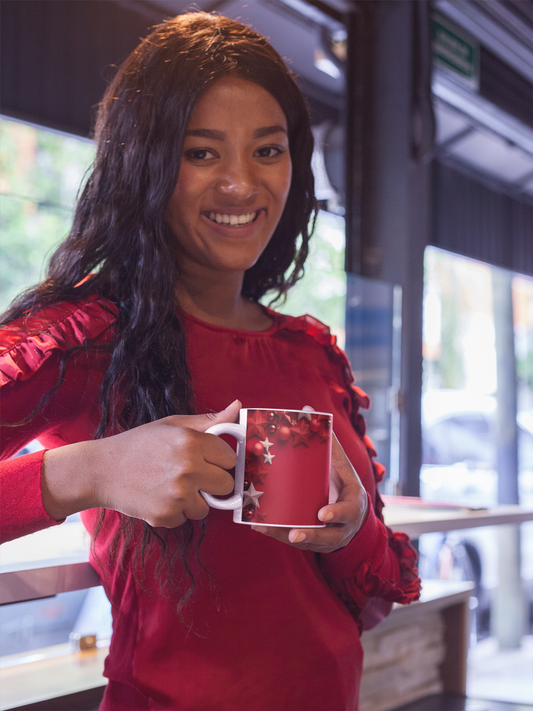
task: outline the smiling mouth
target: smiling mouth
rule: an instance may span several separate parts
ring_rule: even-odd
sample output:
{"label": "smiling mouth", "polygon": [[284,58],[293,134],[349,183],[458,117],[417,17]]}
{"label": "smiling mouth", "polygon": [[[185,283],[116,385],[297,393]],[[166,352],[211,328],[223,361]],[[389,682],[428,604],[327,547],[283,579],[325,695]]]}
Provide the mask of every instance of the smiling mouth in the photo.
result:
{"label": "smiling mouth", "polygon": [[259,213],[256,211],[241,215],[218,213],[212,211],[205,214],[210,220],[218,224],[231,226],[234,227],[241,227],[250,224],[256,220]]}

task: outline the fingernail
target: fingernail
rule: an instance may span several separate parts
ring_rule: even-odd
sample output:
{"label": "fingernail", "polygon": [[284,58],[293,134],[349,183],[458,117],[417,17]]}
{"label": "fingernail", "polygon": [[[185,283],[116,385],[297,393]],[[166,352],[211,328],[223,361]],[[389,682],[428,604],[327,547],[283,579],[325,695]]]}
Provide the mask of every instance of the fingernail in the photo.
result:
{"label": "fingernail", "polygon": [[238,404],[240,409],[241,405],[241,403],[239,399],[235,399],[231,404],[226,407],[224,411],[225,411],[231,408],[236,404]]}
{"label": "fingernail", "polygon": [[267,528],[263,526],[264,527],[258,526],[251,526],[252,530],[264,534],[267,532]]}
{"label": "fingernail", "polygon": [[299,543],[305,541],[306,537],[306,535],[301,531],[291,531],[289,534],[289,541],[292,543]]}
{"label": "fingernail", "polygon": [[320,511],[319,510],[318,517],[322,522],[327,522],[333,519],[334,516],[330,509],[325,511],[326,512]]}

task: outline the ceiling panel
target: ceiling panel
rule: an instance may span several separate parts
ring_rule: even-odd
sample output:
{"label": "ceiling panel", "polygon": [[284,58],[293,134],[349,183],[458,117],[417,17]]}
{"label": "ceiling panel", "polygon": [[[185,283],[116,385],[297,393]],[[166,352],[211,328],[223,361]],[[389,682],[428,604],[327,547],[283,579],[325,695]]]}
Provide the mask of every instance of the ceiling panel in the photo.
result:
{"label": "ceiling panel", "polygon": [[487,172],[507,182],[520,183],[522,179],[533,170],[533,156],[526,153],[516,146],[512,145],[497,135],[475,129],[472,133],[460,139],[449,148],[450,154],[473,165],[479,169]]}
{"label": "ceiling panel", "polygon": [[471,126],[470,120],[465,116],[453,110],[441,102],[437,102],[435,107],[437,123],[436,141],[439,145],[449,140]]}

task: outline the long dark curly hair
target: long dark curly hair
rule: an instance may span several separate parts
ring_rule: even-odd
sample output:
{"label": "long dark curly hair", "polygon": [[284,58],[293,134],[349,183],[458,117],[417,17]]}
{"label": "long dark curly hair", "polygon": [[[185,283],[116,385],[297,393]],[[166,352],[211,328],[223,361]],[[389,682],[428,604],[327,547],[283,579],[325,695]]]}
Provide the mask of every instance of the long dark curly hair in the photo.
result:
{"label": "long dark curly hair", "polygon": [[[197,12],[178,16],[156,27],[119,68],[100,105],[95,130],[97,153],[93,170],[78,201],[71,233],[52,256],[46,279],[17,298],[3,317],[3,323],[55,301],[78,299],[95,292],[117,304],[119,314],[109,364],[101,386],[101,419],[94,437],[101,437],[107,432],[131,428],[169,415],[194,413],[194,399],[186,357],[186,339],[176,312],[175,292],[180,276],[175,251],[175,238],[166,220],[167,206],[177,181],[185,131],[200,95],[212,84],[229,73],[260,85],[274,97],[284,111],[287,120],[293,175],[286,207],[271,240],[256,264],[245,273],[242,294],[255,302],[269,292],[279,299],[302,275],[316,208],[311,161],[313,141],[306,103],[296,83],[280,56],[260,34],[237,22],[218,15]],[[142,555],[156,541],[163,551],[159,560],[175,558],[176,546],[166,546],[168,534],[144,524]],[[178,541],[177,551],[186,565],[184,551],[194,532],[190,521],[173,532]],[[129,539],[135,523],[123,517],[123,535]]]}

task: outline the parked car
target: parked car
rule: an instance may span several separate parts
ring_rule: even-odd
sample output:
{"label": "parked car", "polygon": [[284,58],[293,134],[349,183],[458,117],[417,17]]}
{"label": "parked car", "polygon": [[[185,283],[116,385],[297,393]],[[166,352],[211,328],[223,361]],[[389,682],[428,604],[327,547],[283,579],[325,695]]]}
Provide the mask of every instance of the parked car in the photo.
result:
{"label": "parked car", "polygon": [[[430,392],[424,395],[422,406],[422,451],[421,494],[423,498],[477,507],[495,506],[498,502],[497,491],[497,471],[496,402],[493,396],[471,394],[463,391],[440,390]],[[519,483],[520,503],[526,506],[533,505],[533,429],[529,428],[527,413],[520,413],[517,422],[518,429]]]}
{"label": "parked car", "polygon": [[[479,508],[493,507],[498,503],[497,442],[496,399],[492,396],[478,395],[462,391],[441,390],[425,393],[422,404],[422,465],[420,477],[421,497],[428,500]],[[498,575],[497,551],[498,545],[497,530],[493,527],[455,531],[449,534],[430,534],[420,539],[421,565],[423,574],[432,577],[472,580],[475,586],[473,605],[476,609],[473,632],[477,638],[489,635],[491,592],[497,583]],[[521,413],[517,419],[519,467],[518,476],[520,504],[533,507],[533,424],[528,413]],[[522,524],[522,575],[533,612],[533,524]]]}

